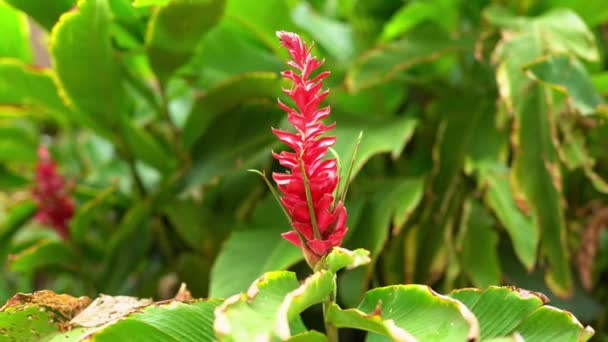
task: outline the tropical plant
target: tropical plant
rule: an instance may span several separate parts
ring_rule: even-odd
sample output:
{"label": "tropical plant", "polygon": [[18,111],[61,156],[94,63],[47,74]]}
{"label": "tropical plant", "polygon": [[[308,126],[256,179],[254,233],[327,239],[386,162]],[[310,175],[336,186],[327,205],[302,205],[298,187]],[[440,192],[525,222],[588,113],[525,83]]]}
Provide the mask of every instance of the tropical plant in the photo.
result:
{"label": "tropical plant", "polygon": [[[263,273],[290,269],[302,279],[307,272],[304,254],[279,237],[294,219],[293,207],[286,222],[266,183],[245,170],[258,168],[262,175],[283,171],[288,155],[267,129],[288,130],[290,121],[274,103],[284,82],[278,77],[287,54],[276,42],[276,30],[301,32],[305,40],[317,42],[311,52],[326,57],[323,68],[333,73],[325,79],[336,141],[323,168],[342,182],[322,191],[334,195],[330,208],[338,218],[346,217],[336,199],[348,206],[345,236],[333,236],[333,219],[317,235],[299,225],[288,237],[305,251],[311,238],[322,242],[324,252],[307,257],[309,265],[341,242],[344,248],[369,250],[369,264],[337,273],[337,282],[324,280],[337,291],[336,306],[304,311],[304,322],[319,322],[323,310],[340,327],[365,326],[382,335],[397,334],[384,319],[361,320],[385,292],[368,288],[395,285],[390,291],[412,295],[427,288],[412,283],[427,284],[464,304],[478,318],[482,339],[508,336],[524,318],[487,336],[481,306],[456,295],[476,297],[479,292],[451,292],[469,286],[485,289],[479,300],[499,290],[521,298],[522,290],[488,287],[494,285],[510,285],[546,293],[556,305],[593,324],[601,338],[606,334],[608,292],[605,286],[608,264],[607,202],[608,130],[605,101],[608,89],[605,55],[608,12],[603,0],[473,1],[445,0],[263,0],[58,0],[54,1],[0,0],[0,258],[9,261],[0,267],[0,298],[7,301],[15,293],[46,289],[93,297],[103,293],[169,299],[185,281],[195,297],[226,298],[266,283],[257,280]],[[296,288],[293,273],[269,273],[282,284],[285,296]],[[240,300],[226,308],[228,324],[250,308]],[[294,320],[306,304],[285,304]],[[394,324],[419,338],[416,328],[394,319]],[[29,306],[13,299],[3,312]],[[279,188],[284,202],[294,198],[293,191]],[[258,321],[263,333],[283,334]],[[43,203],[64,203],[56,213]],[[530,311],[558,312],[540,304]],[[582,327],[567,320],[578,334],[585,334]],[[297,174],[299,165],[292,169],[280,182]],[[209,306],[196,302],[209,312],[222,301]],[[41,144],[50,151],[38,157]],[[278,163],[270,155],[273,148],[279,155]],[[312,224],[310,212],[301,222]],[[62,325],[73,317],[63,313]],[[51,211],[62,220],[49,220]]]}

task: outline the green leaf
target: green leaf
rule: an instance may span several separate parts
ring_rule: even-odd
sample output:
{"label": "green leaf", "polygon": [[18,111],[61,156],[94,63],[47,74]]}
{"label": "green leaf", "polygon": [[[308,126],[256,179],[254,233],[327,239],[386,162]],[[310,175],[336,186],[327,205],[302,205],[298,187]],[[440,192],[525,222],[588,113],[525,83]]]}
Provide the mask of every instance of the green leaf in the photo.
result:
{"label": "green leaf", "polygon": [[63,242],[57,241],[42,240],[38,243],[18,253],[18,254],[9,256],[9,267],[11,271],[16,272],[27,273],[36,271],[37,269],[55,266],[74,266],[78,258],[72,249],[65,245]]}
{"label": "green leaf", "polygon": [[[464,199],[462,173],[466,166],[466,161],[474,155],[481,145],[485,148],[496,143],[491,140],[481,140],[482,132],[496,132],[494,117],[495,106],[491,101],[483,100],[495,95],[491,93],[469,93],[450,92],[450,94],[440,99],[436,104],[433,113],[444,118],[440,124],[435,142],[432,151],[434,164],[431,174],[430,204],[423,213],[420,226],[416,227],[415,266],[413,272],[417,281],[428,281],[430,274],[443,271],[446,260],[456,260],[456,254],[454,248],[453,227],[457,222],[457,216]],[[480,154],[487,158],[494,159],[493,150],[489,153],[485,150]]]}
{"label": "green leaf", "polygon": [[430,1],[406,3],[384,24],[383,30],[380,39],[385,42],[389,41],[400,36],[421,23],[429,21],[441,26],[448,31],[456,25],[458,10],[456,7],[457,1],[451,0],[432,0]]}
{"label": "green leaf", "polygon": [[347,75],[345,81],[347,88],[354,92],[380,84],[400,77],[409,69],[419,64],[432,61],[447,53],[470,49],[473,43],[471,39],[466,37],[451,39],[446,33],[436,30],[419,29],[411,32],[402,39],[376,48],[360,56],[354,63]]}
{"label": "green leaf", "polygon": [[0,226],[0,257],[4,259],[6,249],[8,244],[12,238],[21,227],[33,217],[37,209],[37,205],[32,201],[26,201],[17,203],[9,209]]}
{"label": "green leaf", "polygon": [[131,120],[120,120],[121,135],[125,141],[128,149],[136,158],[155,168],[161,172],[166,174],[175,169],[177,165],[177,161],[174,155],[172,155],[161,145],[157,139],[149,134],[143,129],[139,127]]}
{"label": "green leaf", "polygon": [[294,24],[287,13],[289,13],[289,8],[287,2],[280,0],[270,0],[255,2],[247,0],[232,0],[227,2],[226,11],[227,17],[233,19],[245,28],[253,33],[270,48],[274,50],[278,50],[278,46],[276,35],[276,31],[282,30],[286,31],[295,32],[299,30]]}
{"label": "green leaf", "polygon": [[363,265],[367,264],[371,261],[369,257],[369,251],[360,248],[353,251],[348,250],[344,248],[339,247],[335,247],[326,258],[325,261],[329,268],[330,272],[335,273],[343,268],[349,269],[353,269]]}
{"label": "green leaf", "polygon": [[549,56],[526,66],[524,70],[530,71],[533,76],[544,84],[566,94],[573,109],[583,115],[587,115],[595,113],[598,106],[604,104],[604,102],[600,95],[596,92],[589,76],[583,64],[575,58],[563,55],[557,56]]}
{"label": "green leaf", "polygon": [[365,290],[369,279],[375,266],[375,263],[390,235],[396,235],[402,229],[410,215],[418,205],[422,199],[424,184],[423,179],[402,178],[404,179],[392,179],[375,184],[371,193],[365,195],[368,199],[363,209],[363,215],[355,226],[349,226],[350,232],[347,236],[345,246],[351,248],[363,247],[371,252],[372,263],[368,266],[344,273],[340,286],[348,286],[350,290],[343,289],[339,292],[343,299],[354,305],[359,301]]}
{"label": "green leaf", "polygon": [[196,100],[184,126],[184,141],[187,146],[191,146],[208,130],[209,126],[215,119],[223,114],[229,116],[229,111],[248,99],[262,97],[273,97],[277,95],[280,83],[277,73],[260,72],[241,74],[232,78],[210,89],[202,96]]}
{"label": "green leaf", "polygon": [[418,206],[422,198],[424,183],[423,179],[417,178],[404,178],[400,179],[392,179],[375,184],[371,193],[367,195],[369,199],[368,201],[366,213],[357,224],[357,227],[352,227],[354,231],[348,241],[347,245],[354,247],[360,246],[370,251],[372,258],[376,258],[381,251],[384,244],[388,238],[392,227],[394,234],[404,225],[412,211]]}
{"label": "green leaf", "polygon": [[[335,304],[330,307],[327,318],[332,323],[338,327],[344,327],[364,330],[389,337],[401,341],[458,341],[477,340],[479,333],[479,326],[476,318],[463,304],[458,301],[436,293],[426,286],[420,285],[396,285],[371,290],[367,292],[361,304],[355,309],[342,310]],[[382,340],[369,335],[368,341]]]}
{"label": "green leaf", "polygon": [[97,193],[94,198],[88,201],[79,207],[74,215],[69,222],[69,233],[71,239],[81,242],[85,240],[87,233],[91,227],[94,216],[106,206],[108,201],[115,192],[117,187],[112,186]]}
{"label": "green leaf", "polygon": [[51,112],[60,118],[70,114],[71,110],[66,107],[59,96],[50,71],[46,69],[37,69],[15,60],[2,60],[0,63],[0,105],[15,105],[22,106],[35,111]]}
{"label": "green leaf", "polygon": [[314,12],[310,5],[305,2],[301,2],[292,12],[292,18],[297,25],[311,34],[312,38],[321,46],[338,62],[343,63],[347,63],[351,61],[355,54],[354,45],[351,28],[347,24],[324,17]]}
{"label": "green leaf", "polygon": [[285,269],[302,260],[301,251],[297,248],[282,238],[280,234],[288,229],[285,223],[286,228],[281,229],[280,226],[261,229],[253,229],[233,232],[225,243],[212,268],[211,275],[210,296],[215,297],[225,297],[244,290],[259,274],[273,270]]}
{"label": "green leaf", "polygon": [[582,168],[586,176],[596,190],[602,193],[608,193],[608,182],[597,173],[594,169],[596,161],[591,155],[587,148],[587,145],[584,133],[576,129],[574,125],[566,120],[560,120],[559,125],[564,140],[559,146],[560,157],[567,167],[571,170],[578,168]]}
{"label": "green leaf", "polygon": [[46,29],[50,31],[58,20],[61,15],[71,9],[75,4],[77,0],[57,0],[41,2],[37,0],[4,0],[9,4],[18,9],[21,10],[29,15]]}
{"label": "green leaf", "polygon": [[51,291],[44,290],[30,294],[16,294],[0,311],[0,340],[74,342],[83,340],[100,341],[160,341],[215,341],[215,336],[212,327],[215,308],[220,304],[222,300],[191,300],[184,302],[171,300],[154,303],[148,299],[138,299],[133,297],[119,296],[114,297],[102,295],[93,302],[87,297],[74,298],[68,295],[58,295]]}
{"label": "green leaf", "polygon": [[151,66],[162,82],[166,82],[171,75],[180,67],[190,60],[194,54],[197,44],[208,31],[219,22],[223,15],[226,0],[173,0],[155,10],[149,22],[146,37],[146,50]]}
{"label": "green leaf", "polygon": [[449,296],[464,303],[476,316],[479,322],[481,341],[486,340],[507,337],[519,333],[526,341],[586,341],[593,335],[593,330],[589,327],[583,327],[571,313],[557,309],[553,307],[544,305],[548,300],[543,294],[511,287],[490,287],[485,290],[471,289],[454,290]]}
{"label": "green leaf", "polygon": [[220,340],[237,341],[269,340],[273,337],[278,337],[284,340],[291,336],[290,321],[299,320],[299,314],[309,307],[326,299],[335,288],[334,274],[324,270],[316,272],[308,278],[300,285],[294,273],[285,271],[271,272],[265,274],[253,283],[246,293],[229,297],[216,311],[216,316],[214,325],[215,331]]}
{"label": "green leaf", "polygon": [[[81,112],[106,127],[112,126],[120,116],[126,116],[127,97],[123,87],[121,71],[111,44],[111,14],[107,0],[84,0],[79,2],[79,9],[63,15],[61,21],[53,30],[51,36],[50,50],[58,79],[67,101]],[[91,64],[94,58],[94,65]]]}
{"label": "green leaf", "polygon": [[[210,31],[202,41],[196,55],[188,65],[184,73],[191,73],[200,79],[200,83],[206,88],[218,86],[232,78],[244,73],[273,72],[277,73],[284,68],[284,62],[268,47],[262,44],[255,34],[230,18],[226,18]],[[238,92],[232,95],[239,95]]]}
{"label": "green leaf", "polygon": [[37,137],[33,135],[30,131],[13,123],[7,126],[5,126],[0,123],[0,161],[5,162],[16,162],[29,163],[33,164],[37,159],[37,150],[38,144]]}
{"label": "green leaf", "polygon": [[479,321],[480,329],[480,336],[481,340],[507,336],[512,333],[517,325],[531,313],[542,306],[548,300],[544,295],[524,290],[506,287],[490,287],[484,291],[473,289],[469,289],[457,290],[451,293],[450,297],[459,300],[467,306],[475,315]]}
{"label": "green leaf", "polygon": [[0,310],[0,340],[5,341],[12,341],[16,340],[26,342],[33,341],[47,340],[53,335],[60,332],[60,325],[67,322],[91,302],[90,298],[84,297],[77,298],[67,295],[58,295],[51,291],[45,290],[36,292],[32,294],[24,294],[20,293],[11,298],[7,302]]}
{"label": "green leaf", "polygon": [[500,284],[500,267],[496,250],[498,246],[498,234],[494,229],[495,221],[493,218],[482,205],[471,199],[469,199],[465,202],[461,219],[458,243],[461,264],[465,273],[467,273],[475,287],[484,287]]}
{"label": "green leaf", "polygon": [[[89,334],[79,334],[93,341],[124,341],[128,340],[135,341],[187,341],[198,342],[215,341],[215,335],[212,329],[215,309],[222,302],[218,300],[197,300],[191,303],[186,303],[173,300],[165,302],[161,302],[132,311],[113,323],[95,330]],[[54,341],[66,341],[62,335],[55,337]]]}
{"label": "green leaf", "polygon": [[133,6],[136,7],[142,7],[156,5],[166,5],[170,0],[134,0],[133,2]]}
{"label": "green leaf", "polygon": [[302,333],[293,336],[286,341],[290,342],[327,342],[329,341],[327,337],[323,334],[313,330]]}
{"label": "green leaf", "polygon": [[150,244],[151,234],[150,228],[147,224],[152,210],[152,206],[149,200],[145,201],[141,201],[132,206],[126,214],[122,218],[119,225],[113,233],[108,243],[104,263],[104,269],[99,275],[100,289],[105,292],[109,292],[113,293],[119,291],[125,279],[135,268],[137,264],[141,262]]}
{"label": "green leaf", "polygon": [[567,247],[564,234],[566,230],[561,199],[561,179],[557,157],[551,133],[551,124],[546,116],[541,114],[548,110],[541,90],[535,87],[528,91],[528,95],[517,114],[520,122],[519,129],[515,133],[520,144],[516,154],[513,167],[512,180],[521,196],[525,196],[526,202],[541,227],[542,234],[540,247],[541,255],[547,258],[549,271],[547,275],[547,282],[556,293],[565,294],[570,292],[572,285],[571,272],[567,257]]}
{"label": "green leaf", "polygon": [[576,13],[569,9],[554,9],[535,19],[534,24],[538,30],[538,34],[552,53],[571,53],[581,58],[591,61],[599,61],[599,53],[594,35],[587,26]]}
{"label": "green leaf", "polygon": [[567,247],[565,239],[566,227],[564,218],[561,188],[562,184],[559,165],[559,160],[554,142],[556,138],[551,94],[539,84],[527,78],[521,70],[522,66],[541,56],[543,52],[541,35],[537,34],[522,34],[505,41],[499,63],[497,78],[500,91],[508,107],[514,111],[515,119],[512,141],[516,142],[514,160],[512,166],[511,183],[518,206],[527,214],[531,215],[541,231],[540,248],[541,259],[547,262],[546,280],[552,291],[566,297],[572,289],[572,277],[568,259]]}
{"label": "green leaf", "polygon": [[552,0],[551,3],[552,7],[559,8],[568,8],[576,12],[590,27],[596,26],[608,20],[608,9],[603,1],[604,0],[592,0],[582,3],[576,0]]}
{"label": "green leaf", "polygon": [[248,230],[234,230],[224,244],[221,251],[217,257],[211,272],[210,297],[226,297],[246,290],[255,279],[265,272],[285,269],[302,260],[303,256],[300,249],[283,239],[280,234],[290,229],[289,224],[284,218],[277,203],[270,197],[268,197],[256,207],[253,220]]}
{"label": "green leaf", "polygon": [[[331,134],[336,136],[337,141],[334,149],[340,157],[342,165],[340,172],[340,178],[344,182],[351,181],[357,174],[369,159],[378,154],[390,152],[393,159],[398,159],[406,145],[413,135],[418,122],[416,119],[406,116],[391,120],[385,119],[373,119],[369,117],[364,118],[353,116],[336,114],[331,117],[336,121],[336,127]],[[346,180],[348,173],[348,166],[355,150],[359,135],[363,131],[363,135],[353,168],[350,180]]]}
{"label": "green leaf", "polygon": [[222,115],[214,119],[208,126],[212,128],[199,138],[192,148],[193,166],[186,178],[186,186],[196,186],[202,184],[206,184],[215,178],[224,176],[238,172],[246,172],[247,169],[256,168],[271,157],[270,153],[273,144],[277,143],[269,128],[277,125],[284,115],[279,108],[264,101],[259,101],[245,104],[231,110],[229,115]]}
{"label": "green leaf", "polygon": [[[492,24],[516,32],[517,34],[532,35],[537,42],[534,43],[534,48],[521,56],[527,56],[538,53],[537,47],[540,47],[543,52],[547,52],[561,54],[565,53],[574,55],[589,61],[598,61],[599,54],[594,35],[576,13],[569,9],[554,9],[537,17],[518,17],[498,6],[489,6],[484,12],[484,17]],[[531,58],[526,61],[531,63],[535,58]],[[541,57],[537,54],[536,58]]]}
{"label": "green leaf", "polygon": [[534,342],[545,342],[561,340],[566,341],[588,341],[594,334],[594,330],[588,326],[584,327],[573,315],[569,313],[550,306],[545,306],[538,309],[531,314],[518,326],[514,329],[527,341]]}
{"label": "green leaf", "polygon": [[503,225],[511,240],[515,253],[522,264],[529,270],[533,268],[536,262],[536,256],[540,235],[538,227],[532,219],[524,214],[517,206],[514,196],[510,187],[508,170],[500,165],[494,165],[485,169],[480,172],[480,182],[486,187],[486,191],[484,199],[486,203],[494,212]]}
{"label": "green leaf", "polygon": [[0,42],[0,57],[16,58],[24,62],[32,62],[32,55],[31,46],[29,38],[29,28],[27,18],[24,14],[20,13],[4,3],[0,3],[0,33],[1,31],[3,36]]}

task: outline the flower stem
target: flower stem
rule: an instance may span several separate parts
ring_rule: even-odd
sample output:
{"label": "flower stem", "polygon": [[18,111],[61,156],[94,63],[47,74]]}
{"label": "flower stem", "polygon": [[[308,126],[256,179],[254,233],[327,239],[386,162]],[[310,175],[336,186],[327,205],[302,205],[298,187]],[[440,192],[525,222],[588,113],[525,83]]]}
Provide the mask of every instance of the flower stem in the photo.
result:
{"label": "flower stem", "polygon": [[336,326],[327,320],[327,313],[330,307],[333,303],[333,296],[329,295],[325,301],[323,303],[324,322],[325,328],[325,332],[327,337],[330,342],[338,342],[339,340],[338,330]]}
{"label": "flower stem", "polygon": [[262,177],[272,194],[275,199],[281,208],[285,216],[290,224],[292,223],[291,218],[287,210],[284,205],[280,200],[279,194],[276,191],[276,190],[270,182],[265,173],[255,169],[249,169],[248,171],[259,175]]}
{"label": "flower stem", "polygon": [[349,186],[350,182],[350,179],[353,171],[354,165],[359,148],[362,138],[363,134],[363,130],[359,134],[356,146],[355,147],[346,178],[344,181],[345,182],[345,186],[340,197],[340,202],[341,200],[343,204],[344,203]]}
{"label": "flower stem", "polygon": [[320,240],[321,236],[317,223],[315,211],[311,193],[307,176],[305,170],[304,164],[302,158],[299,158],[299,162],[305,189],[310,218],[311,218],[311,222],[313,230],[313,234],[314,238]]}

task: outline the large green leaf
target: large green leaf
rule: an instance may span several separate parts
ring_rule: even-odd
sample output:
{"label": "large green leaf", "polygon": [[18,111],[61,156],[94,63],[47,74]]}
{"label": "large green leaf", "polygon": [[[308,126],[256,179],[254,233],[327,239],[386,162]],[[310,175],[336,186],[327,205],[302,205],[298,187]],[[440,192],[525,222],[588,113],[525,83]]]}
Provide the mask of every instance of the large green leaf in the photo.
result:
{"label": "large green leaf", "polygon": [[608,182],[595,171],[594,168],[596,161],[588,150],[588,145],[592,145],[586,143],[585,134],[582,130],[576,128],[570,120],[560,120],[559,127],[563,137],[563,142],[559,145],[560,151],[560,157],[567,167],[572,170],[573,169],[581,168],[589,180],[596,190],[602,193],[608,193]]}
{"label": "large green leaf", "polygon": [[146,132],[143,128],[136,126],[134,122],[127,120],[120,120],[119,125],[121,131],[121,135],[123,138],[129,151],[133,153],[134,157],[141,160],[147,164],[166,174],[173,170],[176,167],[177,163],[175,156],[170,154],[153,136]]}
{"label": "large green leaf", "polygon": [[247,73],[236,76],[210,89],[195,102],[184,127],[184,141],[187,146],[192,146],[208,129],[210,124],[220,115],[229,115],[229,111],[243,102],[249,99],[255,98],[272,97],[277,95],[280,83],[277,74],[265,72],[260,72],[256,73]]}
{"label": "large green leaf", "polygon": [[43,240],[38,243],[14,255],[9,255],[9,267],[11,271],[16,272],[28,273],[33,272],[39,269],[56,266],[70,268],[75,268],[77,264],[77,258],[76,253],[62,242]]}
{"label": "large green leaf", "polygon": [[[439,295],[425,285],[397,285],[370,290],[356,309],[340,309],[335,303],[329,310],[327,319],[338,327],[345,327],[364,330],[389,337],[399,341],[459,341],[476,340],[479,335],[479,326],[476,318],[463,304],[446,296]],[[382,341],[386,340],[374,335],[369,335],[367,341]]]}
{"label": "large green leaf", "polygon": [[360,299],[367,287],[368,281],[374,268],[374,264],[390,236],[398,234],[405,224],[410,215],[422,200],[424,183],[423,179],[413,178],[405,178],[401,179],[393,179],[373,185],[373,192],[364,195],[368,198],[363,209],[363,214],[355,226],[349,226],[350,231],[347,236],[345,246],[352,248],[365,248],[371,252],[372,264],[366,267],[344,273],[340,283],[340,296],[350,304],[355,305]]}
{"label": "large green leaf", "polygon": [[[110,325],[105,326],[80,333],[78,339],[66,340],[75,341],[85,336],[92,341],[154,341],[204,341],[215,341],[215,335],[212,328],[214,316],[214,309],[222,302],[218,300],[196,300],[190,303],[184,303],[173,300],[149,305],[132,311]],[[52,341],[66,341],[63,335],[56,336]],[[70,337],[76,335],[73,333],[67,333]]]}
{"label": "large green leaf", "polygon": [[[330,118],[336,121],[336,128],[330,133],[336,136],[337,141],[334,149],[340,157],[342,166],[340,173],[340,177],[343,181],[342,187],[347,181],[352,180],[369,159],[378,154],[385,153],[391,153],[391,158],[398,159],[406,145],[412,137],[418,122],[416,119],[406,116],[400,117],[392,120],[384,119],[362,118],[357,116],[347,115],[333,115]],[[352,172],[350,180],[346,180],[348,173],[349,165],[359,139],[360,132],[363,134]]]}
{"label": "large green leaf", "polygon": [[284,117],[283,113],[274,105],[270,105],[264,101],[246,103],[231,110],[229,114],[218,116],[208,124],[210,129],[198,139],[192,148],[193,166],[186,178],[186,186],[193,186],[207,183],[215,178],[236,172],[246,172],[245,170],[258,167],[262,161],[267,161],[270,157],[271,146],[277,142],[269,128],[277,125],[280,119]]}
{"label": "large green leaf", "polygon": [[547,282],[555,293],[566,295],[570,292],[572,287],[571,270],[568,262],[565,235],[566,231],[561,196],[561,179],[558,156],[555,145],[555,126],[552,111],[550,94],[539,84],[526,78],[521,69],[524,64],[542,55],[541,39],[537,35],[527,33],[516,36],[505,42],[503,53],[497,76],[498,84],[508,106],[512,106],[516,122],[512,140],[516,145],[515,156],[512,167],[511,180],[514,191],[514,195],[520,207],[532,215],[541,231],[540,254],[547,262]]}
{"label": "large green leaf", "polygon": [[57,88],[53,82],[52,73],[48,70],[34,68],[15,60],[2,60],[0,63],[0,105],[21,106],[33,110],[53,113],[60,118],[70,114],[71,110],[66,107],[59,96]]}
{"label": "large green leaf", "polygon": [[71,9],[75,4],[77,0],[57,0],[40,2],[36,0],[4,0],[8,3],[16,8],[21,10],[28,14],[45,28],[50,31],[63,13]]}
{"label": "large green leaf", "polygon": [[498,235],[494,228],[495,220],[482,205],[472,199],[468,199],[464,205],[460,226],[458,246],[461,264],[465,273],[467,273],[473,284],[477,287],[484,287],[500,284],[500,267],[496,250],[498,245]]}
{"label": "large green leaf", "polygon": [[437,30],[420,29],[411,32],[403,38],[397,41],[382,45],[373,50],[368,51],[355,61],[345,80],[348,89],[355,92],[362,89],[377,85],[402,76],[406,71],[416,65],[434,60],[447,53],[471,48],[472,42],[470,38],[463,37],[456,39],[452,39],[444,32]]}
{"label": "large green leaf", "polygon": [[[192,73],[200,78],[199,82],[206,87],[219,85],[231,78],[243,73],[254,73],[266,71],[278,72],[284,68],[284,62],[257,38],[254,33],[241,25],[234,19],[227,18],[210,30],[201,43],[197,53],[188,66],[186,74]],[[236,93],[231,95],[240,95]]]}
{"label": "large green leaf", "polygon": [[23,201],[25,202],[17,203],[8,210],[3,220],[0,224],[0,258],[5,258],[8,244],[12,238],[21,227],[34,216],[38,206],[32,201]]}
{"label": "large green leaf", "polygon": [[588,341],[594,334],[594,330],[588,326],[584,327],[572,314],[555,308],[550,306],[545,306],[536,310],[525,319],[515,330],[527,341],[533,342],[566,341]]}
{"label": "large green leaf", "polygon": [[230,297],[216,310],[216,317],[214,327],[217,335],[223,341],[268,340],[274,337],[279,337],[284,340],[290,337],[293,331],[290,325],[299,324],[299,314],[307,308],[326,299],[335,288],[334,274],[324,270],[316,272],[308,278],[300,285],[294,273],[284,271],[270,272],[265,274],[253,283],[247,292]]}
{"label": "large green leaf", "polygon": [[496,132],[494,115],[496,109],[493,102],[484,99],[495,94],[490,90],[479,94],[471,93],[463,94],[453,93],[438,101],[433,112],[443,117],[432,152],[434,165],[431,175],[431,188],[427,195],[431,202],[424,211],[421,225],[416,228],[416,250],[415,255],[416,261],[414,273],[419,281],[428,281],[430,275],[437,272],[443,272],[445,263],[449,260],[454,260],[455,256],[454,249],[453,228],[457,221],[456,215],[460,210],[464,197],[464,190],[462,174],[468,159],[476,155],[476,159],[494,159],[494,142],[491,137],[484,140],[488,133]]}
{"label": "large green leaf", "polygon": [[46,290],[28,294],[23,294],[19,293],[9,300],[0,310],[0,341],[25,341],[23,342],[47,340],[53,335],[60,332],[60,324],[66,323],[91,302],[90,298],[84,297],[77,298],[67,295],[58,295],[51,291]]}
{"label": "large green leaf", "polygon": [[451,0],[431,0],[422,2],[421,1],[408,3],[404,4],[385,24],[380,39],[383,41],[389,41],[400,36],[421,23],[429,21],[441,26],[447,30],[453,28],[457,20],[458,11],[456,7],[459,1]]}
{"label": "large green leaf", "polygon": [[280,234],[288,229],[286,222],[283,228],[279,226],[257,229],[235,231],[225,243],[212,268],[210,295],[216,297],[225,297],[246,290],[247,286],[262,273],[274,270],[284,269],[294,264],[302,259],[301,251],[297,248],[282,238]]}
{"label": "large green leaf", "polygon": [[37,137],[33,135],[30,131],[13,123],[11,123],[7,126],[0,124],[0,161],[5,162],[20,162],[33,164],[37,159],[37,155],[36,153],[38,145]]}
{"label": "large green leaf", "polygon": [[0,32],[2,32],[2,40],[0,40],[0,57],[9,57],[18,59],[25,62],[31,62],[32,58],[32,53],[29,38],[29,28],[26,16],[7,5],[3,3],[0,3]]}
{"label": "large green leaf", "polygon": [[212,328],[215,308],[220,304],[222,300],[192,300],[184,297],[183,301],[171,300],[155,303],[150,300],[123,296],[101,296],[91,303],[90,299],[86,297],[75,298],[68,295],[58,295],[50,291],[41,291],[31,294],[19,294],[12,298],[0,311],[0,340],[73,342],[85,340],[100,341],[215,341],[215,335]]}
{"label": "large green leaf", "polygon": [[315,41],[327,51],[337,62],[344,63],[350,62],[354,56],[354,45],[351,28],[346,24],[314,13],[310,5],[305,2],[301,2],[292,12],[292,16],[295,23],[309,33]]}
{"label": "large green leaf", "polygon": [[515,253],[523,265],[530,271],[534,266],[536,261],[536,256],[540,235],[538,227],[533,221],[531,217],[527,216],[518,208],[509,183],[509,174],[507,169],[500,165],[493,165],[480,171],[480,182],[486,187],[485,202],[494,212],[503,225],[510,237]]}
{"label": "large green leaf", "polygon": [[[221,251],[217,257],[211,272],[210,297],[226,297],[246,290],[251,283],[262,274],[269,271],[285,269],[303,259],[300,249],[283,239],[280,234],[287,231],[291,228],[281,212],[279,206],[270,195],[258,204],[248,230],[235,230],[224,244]],[[255,177],[252,173],[251,177]]]}
{"label": "large green leaf", "polygon": [[288,14],[289,10],[288,3],[281,0],[270,0],[254,2],[247,0],[232,0],[228,2],[226,9],[226,14],[228,18],[233,19],[252,32],[271,49],[278,50],[276,31],[282,30],[287,31],[296,32],[297,28],[292,21]]}
{"label": "large green leaf", "polygon": [[162,81],[166,82],[173,72],[190,60],[194,54],[197,45],[206,32],[219,22],[223,14],[226,0],[173,0],[162,6],[156,8],[149,22],[146,38],[146,49],[151,66]]}
{"label": "large green leaf", "polygon": [[104,270],[98,274],[101,291],[112,293],[118,292],[124,284],[123,281],[126,276],[131,273],[140,262],[148,249],[150,244],[151,232],[148,224],[153,206],[150,200],[141,201],[131,207],[121,220],[119,224],[108,243],[104,263]]}
{"label": "large green leaf", "polygon": [[541,253],[547,258],[549,270],[547,280],[553,291],[562,294],[568,293],[571,289],[572,284],[570,267],[567,258],[567,248],[565,238],[565,226],[561,196],[561,181],[558,160],[550,131],[552,126],[545,114],[548,110],[542,91],[534,87],[528,94],[527,98],[518,112],[520,124],[520,129],[515,132],[520,145],[514,161],[512,179],[518,190],[538,220],[542,235],[540,247]]}
{"label": "large green leaf", "polygon": [[564,55],[550,56],[525,66],[525,70],[530,71],[534,76],[545,84],[561,92],[566,93],[574,110],[584,115],[592,114],[596,112],[596,108],[604,102],[600,95],[596,92],[589,76],[583,64],[575,58]]}
{"label": "large green leaf", "polygon": [[84,0],[79,2],[79,8],[62,16],[61,22],[52,31],[50,50],[59,82],[68,102],[92,120],[99,122],[107,127],[113,125],[118,117],[126,115],[127,96],[123,88],[121,71],[111,44],[110,34],[111,16],[107,0]]}
{"label": "large green leaf", "polygon": [[510,336],[514,334],[520,334],[527,341],[533,342],[540,341],[587,341],[593,334],[593,330],[589,327],[583,327],[572,314],[549,306],[543,306],[549,300],[542,294],[512,287],[490,287],[485,290],[471,289],[454,290],[449,296],[464,303],[475,315],[479,321],[481,341]]}
{"label": "large green leaf", "polygon": [[[503,8],[496,6],[490,6],[484,12],[484,17],[492,24],[518,33],[531,34],[538,40],[534,44],[534,48],[524,55],[529,58],[530,54],[538,54],[539,48],[548,53],[564,53],[571,54],[590,61],[597,61],[599,57],[597,45],[593,34],[582,20],[571,9],[555,9],[537,17],[517,17]],[[535,58],[530,58],[526,62],[532,62]],[[537,55],[536,58],[541,56]]]}

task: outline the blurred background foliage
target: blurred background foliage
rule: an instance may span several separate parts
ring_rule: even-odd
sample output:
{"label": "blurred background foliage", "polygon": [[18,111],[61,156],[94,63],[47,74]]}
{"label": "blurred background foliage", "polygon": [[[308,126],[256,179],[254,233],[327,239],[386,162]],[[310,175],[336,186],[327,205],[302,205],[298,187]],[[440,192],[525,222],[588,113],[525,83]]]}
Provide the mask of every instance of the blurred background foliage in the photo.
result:
{"label": "blurred background foliage", "polygon": [[[275,39],[275,30],[294,31],[315,42],[315,53],[327,59],[324,68],[333,72],[327,82],[342,166],[348,165],[360,131],[364,132],[347,201],[350,229],[344,246],[371,250],[372,265],[340,274],[340,303],[355,307],[367,287],[403,283],[428,283],[443,293],[458,287],[506,284],[546,292],[557,305],[594,324],[600,339],[608,334],[608,231],[608,126],[605,100],[608,95],[608,7],[603,0],[261,0],[53,0],[0,0],[0,254],[0,301],[15,293],[47,288],[76,295],[103,293],[167,298],[185,280],[195,296],[225,297],[243,290],[264,271],[290,268],[303,271],[301,252],[279,237],[290,228],[260,178],[245,171],[252,167],[270,172],[278,166],[269,153],[282,148],[269,129],[284,126],[286,118],[276,105],[286,54]],[[39,144],[49,146],[62,174],[68,179],[77,208],[66,239],[32,219],[37,208],[30,198]]]}

